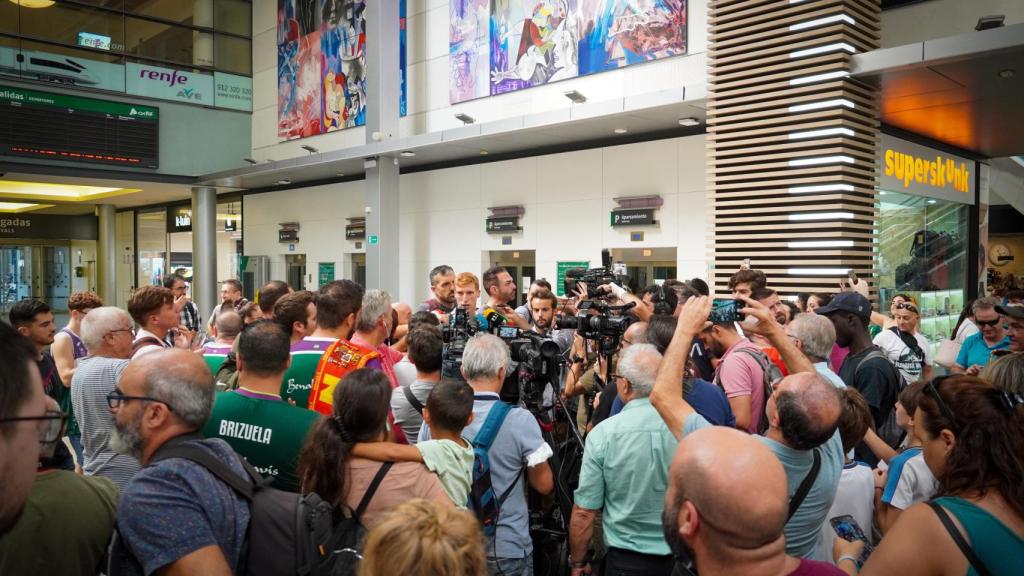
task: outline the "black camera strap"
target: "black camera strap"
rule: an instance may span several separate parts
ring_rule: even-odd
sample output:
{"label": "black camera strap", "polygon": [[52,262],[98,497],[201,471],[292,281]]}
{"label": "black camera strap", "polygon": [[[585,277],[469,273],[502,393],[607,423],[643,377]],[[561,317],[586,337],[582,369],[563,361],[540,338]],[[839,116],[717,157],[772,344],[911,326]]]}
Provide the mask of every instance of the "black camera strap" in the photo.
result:
{"label": "black camera strap", "polygon": [[422,416],[424,408],[424,404],[418,400],[415,396],[411,390],[411,386],[407,385],[402,386],[403,392],[407,400],[418,413]]}
{"label": "black camera strap", "polygon": [[813,451],[813,462],[811,468],[799,486],[796,492],[789,503],[787,522],[791,519],[804,501],[809,493],[819,473],[821,465],[821,456],[819,451],[816,447]]}

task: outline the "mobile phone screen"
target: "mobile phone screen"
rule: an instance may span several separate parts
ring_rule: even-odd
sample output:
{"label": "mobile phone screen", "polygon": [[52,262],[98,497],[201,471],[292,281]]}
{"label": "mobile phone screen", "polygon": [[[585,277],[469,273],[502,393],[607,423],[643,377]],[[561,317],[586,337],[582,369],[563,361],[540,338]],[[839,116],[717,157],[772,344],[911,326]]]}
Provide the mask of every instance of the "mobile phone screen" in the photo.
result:
{"label": "mobile phone screen", "polygon": [[711,312],[709,316],[709,321],[716,323],[726,323],[740,321],[744,320],[744,315],[739,311],[746,306],[744,302],[731,299],[714,299]]}
{"label": "mobile phone screen", "polygon": [[513,339],[518,338],[519,334],[519,330],[517,327],[503,326],[499,328],[499,337],[503,339]]}
{"label": "mobile phone screen", "polygon": [[865,546],[863,557],[865,558],[873,549],[870,542],[858,524],[851,515],[844,515],[831,518],[830,523],[839,537],[851,542],[858,540],[864,542]]}

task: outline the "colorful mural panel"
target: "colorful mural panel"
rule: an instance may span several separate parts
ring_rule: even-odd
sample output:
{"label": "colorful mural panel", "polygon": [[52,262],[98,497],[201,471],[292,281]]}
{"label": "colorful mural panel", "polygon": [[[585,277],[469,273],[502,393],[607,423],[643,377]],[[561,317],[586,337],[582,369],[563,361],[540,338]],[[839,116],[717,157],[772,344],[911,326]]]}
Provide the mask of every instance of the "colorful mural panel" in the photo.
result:
{"label": "colorful mural panel", "polygon": [[[285,139],[301,138],[365,124],[366,116],[366,85],[365,62],[366,33],[365,24],[366,0],[278,0],[277,24],[278,42],[278,137]],[[400,113],[405,114],[405,87],[406,1],[400,0],[400,58],[401,78]]]}
{"label": "colorful mural panel", "polygon": [[[449,43],[451,61],[450,102],[455,103],[479,97],[504,93],[686,53],[686,0],[450,0],[449,7],[451,25]],[[486,35],[483,29],[484,10],[488,12]],[[487,62],[487,75],[482,71]]]}

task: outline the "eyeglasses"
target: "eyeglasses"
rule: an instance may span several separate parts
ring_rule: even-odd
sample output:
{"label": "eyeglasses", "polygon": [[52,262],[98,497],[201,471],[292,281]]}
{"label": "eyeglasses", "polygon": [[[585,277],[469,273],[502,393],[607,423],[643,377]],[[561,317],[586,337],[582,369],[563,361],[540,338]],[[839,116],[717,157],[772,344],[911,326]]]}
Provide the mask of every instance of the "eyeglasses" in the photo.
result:
{"label": "eyeglasses", "polygon": [[614,373],[611,376],[612,381],[619,379],[629,380],[624,376],[618,373]]}
{"label": "eyeglasses", "polygon": [[60,411],[53,411],[47,410],[43,415],[39,416],[10,417],[0,418],[0,423],[22,421],[45,421],[46,423],[39,431],[39,442],[44,444],[55,442],[63,436],[65,425],[68,418],[68,414]]}
{"label": "eyeglasses", "polygon": [[910,303],[897,303],[894,307],[899,310],[907,310],[915,314],[919,314],[919,309]]}
{"label": "eyeglasses", "polygon": [[948,375],[934,378],[925,385],[924,392],[935,400],[944,417],[949,421],[951,428],[954,433],[958,433],[958,426],[954,414],[942,399],[939,393],[938,388],[944,380],[948,378]]}
{"label": "eyeglasses", "polygon": [[166,402],[157,398],[145,396],[135,396],[123,394],[119,389],[116,388],[105,396],[110,409],[120,408],[121,404],[133,400],[155,402],[163,404],[167,407],[169,411],[174,412],[173,408]]}
{"label": "eyeglasses", "polygon": [[996,319],[985,321],[976,319],[975,322],[979,327],[987,326],[994,327],[1002,322],[1002,318],[996,318]]}
{"label": "eyeglasses", "polygon": [[133,338],[137,335],[137,331],[135,327],[132,327],[127,329],[122,329],[112,330],[107,334],[114,334],[120,332],[128,332]]}

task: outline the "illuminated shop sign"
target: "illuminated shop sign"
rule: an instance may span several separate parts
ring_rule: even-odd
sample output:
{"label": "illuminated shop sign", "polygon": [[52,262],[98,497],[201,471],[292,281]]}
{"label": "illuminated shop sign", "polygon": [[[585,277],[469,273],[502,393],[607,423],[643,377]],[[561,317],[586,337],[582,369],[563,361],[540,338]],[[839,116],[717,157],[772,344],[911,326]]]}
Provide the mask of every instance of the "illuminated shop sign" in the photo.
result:
{"label": "illuminated shop sign", "polygon": [[907,193],[964,203],[973,203],[975,194],[975,184],[977,165],[976,161],[884,134],[881,139],[879,163],[881,168],[880,188],[884,190]]}

